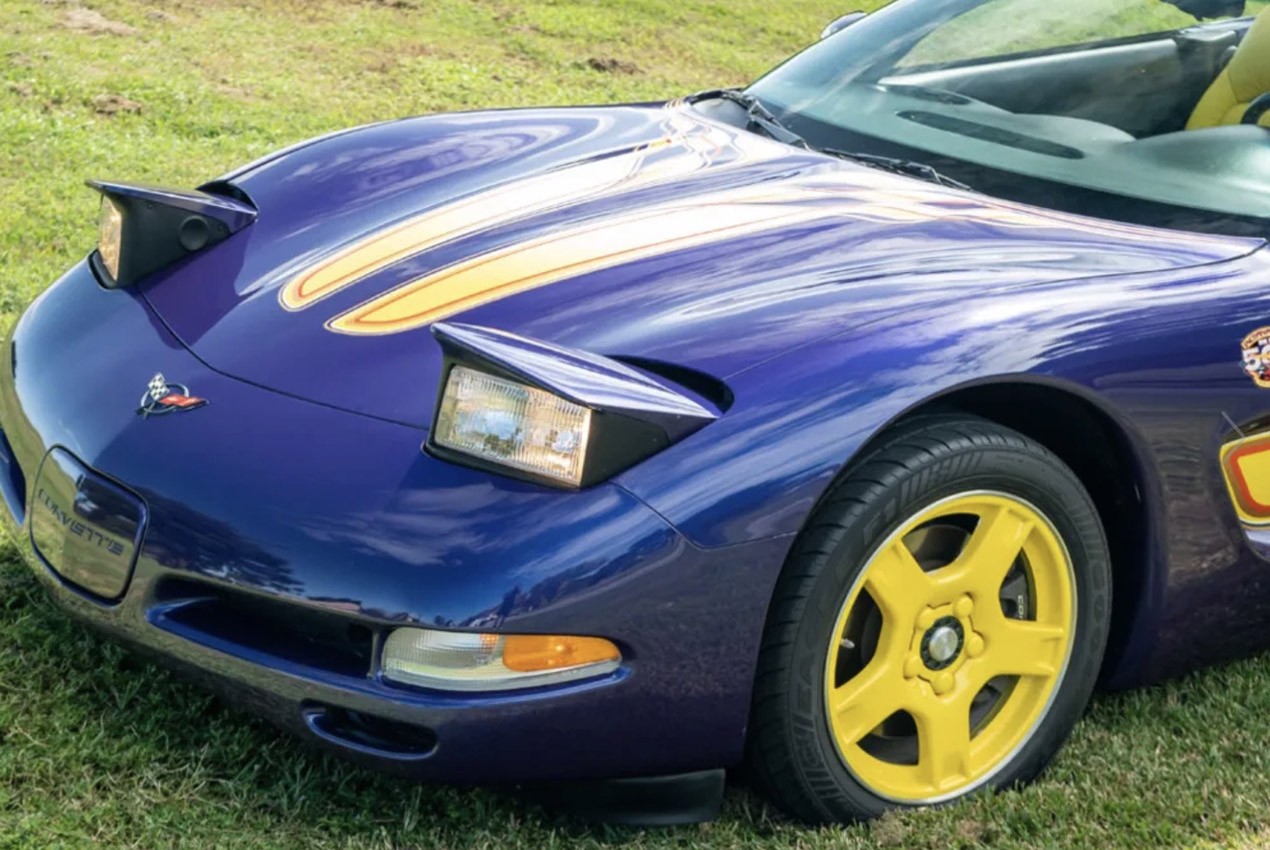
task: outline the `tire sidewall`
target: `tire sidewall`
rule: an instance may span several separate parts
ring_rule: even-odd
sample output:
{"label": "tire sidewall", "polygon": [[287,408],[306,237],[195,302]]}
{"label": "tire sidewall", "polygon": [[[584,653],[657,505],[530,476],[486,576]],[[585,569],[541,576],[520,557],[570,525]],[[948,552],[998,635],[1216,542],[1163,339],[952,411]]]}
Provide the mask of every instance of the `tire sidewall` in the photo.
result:
{"label": "tire sidewall", "polygon": [[1076,626],[1067,667],[1049,707],[1024,744],[984,782],[971,789],[1008,787],[1035,777],[1059,750],[1085,709],[1099,671],[1109,625],[1111,580],[1106,544],[1095,507],[1074,474],[1045,451],[1019,451],[1020,447],[966,446],[884,481],[847,516],[816,577],[793,639],[788,695],[796,762],[809,791],[829,810],[830,819],[840,820],[879,815],[898,804],[872,792],[852,775],[839,755],[826,714],[824,681],[828,644],[844,603],[879,546],[906,522],[932,504],[959,494],[978,491],[999,492],[1029,502],[1054,525],[1070,556],[1075,579]]}

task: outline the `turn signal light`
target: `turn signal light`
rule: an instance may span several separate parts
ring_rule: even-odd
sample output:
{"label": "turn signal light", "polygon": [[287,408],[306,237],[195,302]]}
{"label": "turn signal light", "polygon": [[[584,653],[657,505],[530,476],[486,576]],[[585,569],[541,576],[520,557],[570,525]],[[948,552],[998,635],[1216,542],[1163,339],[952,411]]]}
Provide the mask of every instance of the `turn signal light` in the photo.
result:
{"label": "turn signal light", "polygon": [[516,689],[563,683],[606,675],[617,670],[621,662],[621,652],[612,642],[598,637],[543,635],[507,635],[404,628],[393,631],[385,641],[381,666],[383,678],[390,682],[451,691],[492,691]]}
{"label": "turn signal light", "polygon": [[503,648],[503,663],[508,669],[518,672],[528,672],[563,669],[588,665],[620,661],[620,652],[612,643],[602,638],[524,635],[505,637]]}

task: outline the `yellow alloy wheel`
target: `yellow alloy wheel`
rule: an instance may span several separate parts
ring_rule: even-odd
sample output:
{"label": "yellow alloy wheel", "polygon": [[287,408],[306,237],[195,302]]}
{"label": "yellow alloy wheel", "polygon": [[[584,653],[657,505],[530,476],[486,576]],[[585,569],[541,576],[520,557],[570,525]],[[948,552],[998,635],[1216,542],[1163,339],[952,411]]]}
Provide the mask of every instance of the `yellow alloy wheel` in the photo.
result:
{"label": "yellow alloy wheel", "polygon": [[1046,715],[1068,666],[1076,627],[1075,573],[1067,549],[1050,521],[1028,502],[1000,492],[968,492],[936,502],[910,518],[874,552],[850,591],[838,617],[826,655],[824,696],[831,734],[843,763],[855,778],[878,797],[904,804],[934,803],[964,794],[992,779],[1028,741]]}

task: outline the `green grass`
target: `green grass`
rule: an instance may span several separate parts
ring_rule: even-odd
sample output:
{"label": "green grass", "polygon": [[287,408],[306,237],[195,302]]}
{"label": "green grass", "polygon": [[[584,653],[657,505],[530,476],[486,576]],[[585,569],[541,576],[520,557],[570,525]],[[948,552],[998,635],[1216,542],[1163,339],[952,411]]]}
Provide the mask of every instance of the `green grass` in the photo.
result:
{"label": "green grass", "polygon": [[[10,547],[0,548],[0,847],[273,848],[589,848],[627,845],[638,848],[952,848],[977,846],[1270,848],[1270,658],[1237,664],[1148,691],[1099,698],[1057,766],[1035,787],[940,810],[912,812],[855,828],[809,830],[784,822],[744,788],[731,789],[723,818],[702,827],[646,832],[582,829],[508,796],[485,790],[422,787],[387,780],[314,753],[80,629],[49,604]],[[743,83],[813,37],[824,23],[857,4],[826,0],[785,4],[747,0],[529,0],[395,0],[387,2],[204,0],[100,2],[92,7],[135,30],[122,35],[73,29],[83,8],[54,0],[0,0],[0,319],[9,318],[93,241],[96,202],[80,181],[91,175],[189,186],[279,146],[346,125],[442,109],[659,98],[715,84]],[[615,72],[592,68],[590,60],[619,60]]]}

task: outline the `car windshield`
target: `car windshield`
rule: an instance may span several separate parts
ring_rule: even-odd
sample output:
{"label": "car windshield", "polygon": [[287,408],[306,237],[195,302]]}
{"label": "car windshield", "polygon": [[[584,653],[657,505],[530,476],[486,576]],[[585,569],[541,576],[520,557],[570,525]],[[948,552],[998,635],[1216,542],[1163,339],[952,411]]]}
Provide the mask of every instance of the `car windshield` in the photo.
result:
{"label": "car windshield", "polygon": [[812,146],[920,161],[983,192],[1010,199],[1119,220],[1211,232],[1268,236],[1270,209],[1270,3],[1229,0],[898,0],[815,44],[747,89]]}

